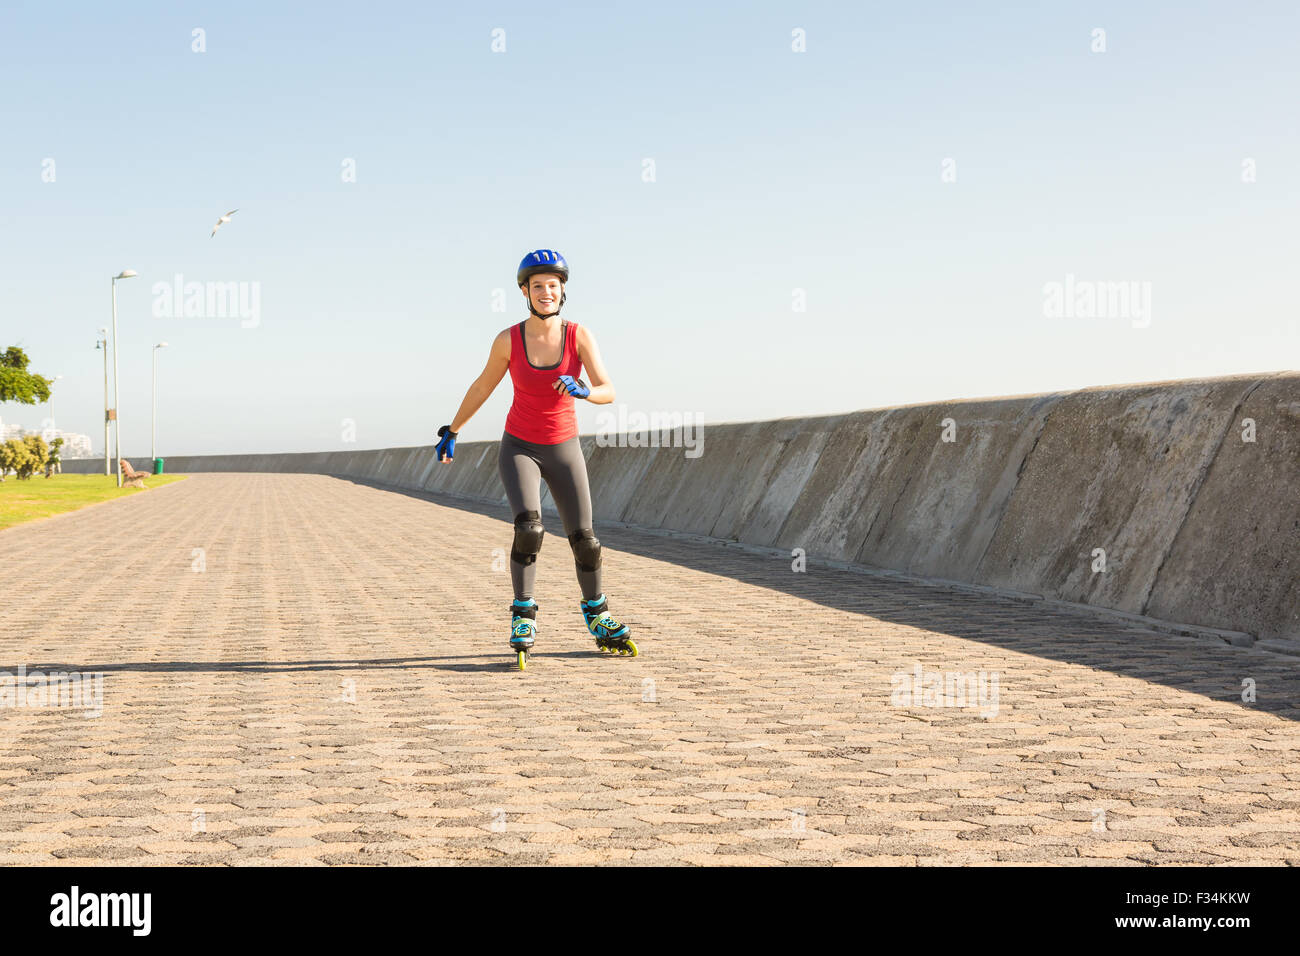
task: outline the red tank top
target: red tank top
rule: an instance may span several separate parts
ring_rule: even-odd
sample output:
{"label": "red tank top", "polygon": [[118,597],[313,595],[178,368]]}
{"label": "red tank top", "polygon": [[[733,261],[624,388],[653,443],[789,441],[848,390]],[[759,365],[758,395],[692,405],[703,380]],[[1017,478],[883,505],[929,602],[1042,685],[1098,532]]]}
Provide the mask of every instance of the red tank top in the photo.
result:
{"label": "red tank top", "polygon": [[562,353],[557,364],[543,368],[536,367],[528,358],[523,337],[524,321],[512,327],[509,369],[514,391],[514,398],[505,423],[505,430],[519,439],[537,444],[553,445],[567,441],[578,434],[573,397],[552,387],[559,375],[580,376],[582,365],[576,345],[577,323],[562,320],[564,326],[562,334]]}

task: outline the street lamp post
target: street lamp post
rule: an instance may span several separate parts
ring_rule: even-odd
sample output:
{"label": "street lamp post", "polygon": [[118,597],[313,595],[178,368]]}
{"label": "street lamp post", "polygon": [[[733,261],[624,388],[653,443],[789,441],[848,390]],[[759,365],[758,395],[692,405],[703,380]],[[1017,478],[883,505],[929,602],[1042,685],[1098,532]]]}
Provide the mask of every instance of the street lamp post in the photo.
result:
{"label": "street lamp post", "polygon": [[[50,396],[47,401],[47,405],[49,410],[49,417],[50,425],[48,431],[50,435],[49,441],[52,441],[57,435],[57,422],[53,407],[53,389],[51,389]],[[56,375],[52,381],[55,382],[62,379],[63,375]]]}
{"label": "street lamp post", "polygon": [[[50,396],[47,402],[49,410],[49,427],[43,431],[42,437],[45,437],[48,444],[52,447],[58,435],[57,421],[53,407],[53,398],[55,389],[51,387]],[[52,466],[49,465],[47,458],[46,471],[46,477],[49,477],[52,472]],[[52,381],[54,383],[63,378],[63,375],[56,375]]]}
{"label": "street lamp post", "polygon": [[105,463],[105,475],[110,476],[110,444],[108,411],[109,407],[108,380],[108,354],[107,329],[99,328],[100,337],[97,341],[96,349],[104,352],[104,441]]}
{"label": "street lamp post", "polygon": [[116,469],[118,488],[122,486],[120,427],[120,387],[118,353],[118,343],[119,339],[117,326],[116,285],[117,280],[130,278],[139,275],[133,270],[128,269],[113,277],[112,286],[113,351],[114,420],[116,421],[115,436],[115,457],[119,463]]}
{"label": "street lamp post", "polygon": [[157,458],[156,451],[156,389],[157,355],[159,349],[167,346],[168,342],[162,342],[155,345],[153,349],[153,381],[152,385],[153,397],[152,423],[151,430],[151,457],[155,463]]}

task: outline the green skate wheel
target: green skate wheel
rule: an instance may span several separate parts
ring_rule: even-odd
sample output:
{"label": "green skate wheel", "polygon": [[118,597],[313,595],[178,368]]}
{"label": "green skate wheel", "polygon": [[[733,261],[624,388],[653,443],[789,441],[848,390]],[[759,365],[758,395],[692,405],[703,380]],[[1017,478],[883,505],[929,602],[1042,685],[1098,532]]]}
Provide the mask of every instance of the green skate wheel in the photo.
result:
{"label": "green skate wheel", "polygon": [[626,642],[627,649],[626,653],[633,657],[637,657],[639,653],[637,646],[630,638]]}
{"label": "green skate wheel", "polygon": [[527,652],[523,650],[517,651],[517,662],[518,670],[522,671],[526,670]]}

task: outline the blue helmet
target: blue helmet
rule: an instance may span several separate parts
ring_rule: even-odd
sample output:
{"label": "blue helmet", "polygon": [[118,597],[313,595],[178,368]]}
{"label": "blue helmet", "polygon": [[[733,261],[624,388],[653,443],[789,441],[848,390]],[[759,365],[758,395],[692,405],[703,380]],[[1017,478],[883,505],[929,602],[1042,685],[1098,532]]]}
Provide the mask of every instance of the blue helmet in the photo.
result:
{"label": "blue helmet", "polygon": [[517,284],[523,286],[532,275],[540,273],[555,273],[560,276],[562,283],[567,283],[569,276],[569,269],[567,263],[562,255],[556,251],[548,249],[539,249],[526,255],[521,262],[517,271]]}

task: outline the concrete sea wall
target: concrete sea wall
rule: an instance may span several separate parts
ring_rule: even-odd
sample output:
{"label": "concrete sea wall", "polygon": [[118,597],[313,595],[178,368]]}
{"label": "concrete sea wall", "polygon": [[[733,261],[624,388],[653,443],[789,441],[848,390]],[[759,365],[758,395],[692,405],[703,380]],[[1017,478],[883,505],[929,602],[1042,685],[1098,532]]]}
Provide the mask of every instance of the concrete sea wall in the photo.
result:
{"label": "concrete sea wall", "polygon": [[[706,535],[783,550],[802,548],[808,556],[1023,592],[1186,624],[1245,632],[1264,639],[1300,640],[1300,372],[1117,386],[1021,397],[944,402],[826,416],[704,426],[702,453],[690,458],[682,447],[638,447],[582,436],[597,519]],[[454,464],[437,464],[431,446],[314,453],[176,457],[165,460],[169,472],[314,472],[362,479],[397,487],[503,502],[502,518],[510,519],[497,471],[498,441],[459,442]],[[102,459],[65,462],[68,471],[102,471]],[[147,471],[148,459],[132,459],[133,467]]]}

